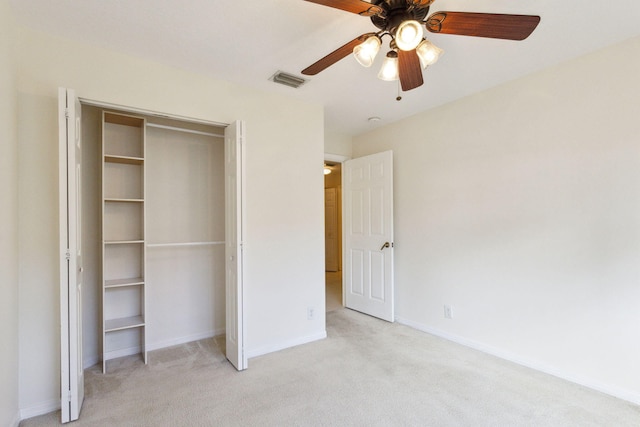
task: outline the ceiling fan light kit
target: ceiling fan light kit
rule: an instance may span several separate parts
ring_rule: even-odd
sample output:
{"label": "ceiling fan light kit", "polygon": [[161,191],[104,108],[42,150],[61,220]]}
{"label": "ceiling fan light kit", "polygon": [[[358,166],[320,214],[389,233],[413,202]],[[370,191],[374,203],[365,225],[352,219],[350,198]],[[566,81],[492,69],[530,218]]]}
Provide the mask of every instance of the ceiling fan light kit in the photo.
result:
{"label": "ceiling fan light kit", "polygon": [[381,31],[361,35],[303,70],[302,74],[315,75],[347,56],[352,52],[359,63],[367,68],[371,66],[380,48],[382,36],[391,36],[390,49],[377,76],[383,80],[391,81],[399,79],[404,92],[423,85],[422,69],[437,62],[443,51],[425,38],[423,27],[431,33],[450,34],[511,40],[524,40],[534,31],[540,21],[540,16],[458,12],[437,12],[428,16],[429,10],[435,0],[304,0],[367,17]]}
{"label": "ceiling fan light kit", "polygon": [[398,56],[397,52],[391,49],[387,54],[382,66],[378,74],[378,78],[384,81],[395,81],[399,79]]}
{"label": "ceiling fan light kit", "polygon": [[395,41],[398,48],[405,51],[409,51],[415,49],[423,39],[423,29],[419,22],[415,20],[406,20],[401,22],[395,33]]}
{"label": "ceiling fan light kit", "polygon": [[380,49],[381,45],[381,41],[379,37],[374,35],[369,37],[362,43],[358,45],[353,48],[353,54],[356,59],[362,66],[366,67],[370,67],[373,63],[377,54]]}
{"label": "ceiling fan light kit", "polygon": [[444,51],[436,46],[428,40],[424,39],[418,46],[416,49],[416,52],[420,59],[421,64],[424,69],[431,65],[435,64]]}

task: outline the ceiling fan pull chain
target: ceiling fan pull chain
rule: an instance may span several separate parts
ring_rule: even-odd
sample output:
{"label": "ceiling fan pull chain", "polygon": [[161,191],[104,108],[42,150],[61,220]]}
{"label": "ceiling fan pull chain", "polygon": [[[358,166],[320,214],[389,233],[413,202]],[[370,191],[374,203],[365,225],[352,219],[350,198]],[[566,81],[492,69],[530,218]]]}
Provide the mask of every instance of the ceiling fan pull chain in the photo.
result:
{"label": "ceiling fan pull chain", "polygon": [[397,94],[396,101],[401,101],[402,99],[402,97],[400,93],[400,82],[398,79],[397,84]]}

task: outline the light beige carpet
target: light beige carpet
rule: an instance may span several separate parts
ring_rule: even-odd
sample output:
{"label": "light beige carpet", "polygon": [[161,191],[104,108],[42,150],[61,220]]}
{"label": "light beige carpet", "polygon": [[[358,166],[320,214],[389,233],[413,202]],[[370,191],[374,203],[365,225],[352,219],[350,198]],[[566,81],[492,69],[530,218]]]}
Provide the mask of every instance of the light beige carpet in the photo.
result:
{"label": "light beige carpet", "polygon": [[[86,371],[86,398],[80,420],[71,426],[515,426],[640,426],[640,407],[526,368],[521,367],[401,325],[388,323],[345,309],[327,312],[327,339],[249,360],[249,370],[237,373],[222,355],[223,340],[206,340],[150,353],[148,366],[144,366],[136,357],[121,359],[110,365],[109,373],[102,375],[97,366]],[[59,424],[59,411],[21,422],[22,427],[53,426]]]}

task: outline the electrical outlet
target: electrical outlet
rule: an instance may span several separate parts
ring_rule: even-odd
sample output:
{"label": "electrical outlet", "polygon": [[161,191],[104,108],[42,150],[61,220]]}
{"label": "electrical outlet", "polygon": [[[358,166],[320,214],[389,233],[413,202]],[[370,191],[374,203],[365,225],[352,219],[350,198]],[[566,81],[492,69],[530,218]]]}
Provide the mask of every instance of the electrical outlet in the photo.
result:
{"label": "electrical outlet", "polygon": [[311,307],[308,307],[307,312],[307,316],[308,320],[314,320],[315,318],[315,308]]}
{"label": "electrical outlet", "polygon": [[444,305],[444,317],[447,319],[452,319],[453,317],[452,307],[449,305]]}

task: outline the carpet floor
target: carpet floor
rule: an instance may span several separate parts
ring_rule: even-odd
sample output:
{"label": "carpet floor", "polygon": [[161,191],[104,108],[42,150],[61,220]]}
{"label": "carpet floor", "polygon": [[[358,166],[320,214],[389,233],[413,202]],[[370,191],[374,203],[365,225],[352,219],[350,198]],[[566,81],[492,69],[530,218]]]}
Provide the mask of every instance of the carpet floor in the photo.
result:
{"label": "carpet floor", "polygon": [[[640,426],[640,406],[635,405],[415,330],[402,325],[388,323],[342,308],[327,313],[327,339],[251,359],[248,371],[236,372],[223,356],[224,338],[210,339],[151,352],[146,366],[136,357],[119,358],[109,365],[109,373],[102,375],[98,365],[86,370],[86,396],[81,416],[72,426],[472,426]],[[59,426],[60,411],[21,421],[21,427]]]}

